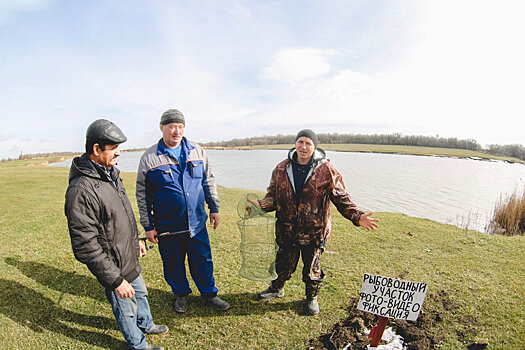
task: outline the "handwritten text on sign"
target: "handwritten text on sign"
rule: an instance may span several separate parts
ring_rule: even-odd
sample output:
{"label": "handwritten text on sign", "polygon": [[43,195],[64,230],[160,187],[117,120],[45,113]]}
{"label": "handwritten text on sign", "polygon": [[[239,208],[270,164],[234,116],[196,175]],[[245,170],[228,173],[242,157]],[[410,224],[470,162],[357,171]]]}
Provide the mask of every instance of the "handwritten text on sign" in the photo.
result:
{"label": "handwritten text on sign", "polygon": [[406,281],[382,276],[368,274],[364,274],[362,288],[357,309],[389,318],[403,319],[412,321],[416,320],[421,309],[427,290],[427,283]]}

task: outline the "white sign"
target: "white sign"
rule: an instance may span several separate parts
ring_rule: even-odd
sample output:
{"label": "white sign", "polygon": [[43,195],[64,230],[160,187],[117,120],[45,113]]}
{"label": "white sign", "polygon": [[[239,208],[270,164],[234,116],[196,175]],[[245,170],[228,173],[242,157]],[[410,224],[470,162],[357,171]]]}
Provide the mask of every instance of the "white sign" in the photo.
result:
{"label": "white sign", "polygon": [[417,319],[425,297],[427,289],[427,283],[419,282],[404,281],[399,279],[368,274],[364,274],[362,289],[360,295],[360,299],[357,308],[360,310],[389,318],[402,319],[413,321]]}

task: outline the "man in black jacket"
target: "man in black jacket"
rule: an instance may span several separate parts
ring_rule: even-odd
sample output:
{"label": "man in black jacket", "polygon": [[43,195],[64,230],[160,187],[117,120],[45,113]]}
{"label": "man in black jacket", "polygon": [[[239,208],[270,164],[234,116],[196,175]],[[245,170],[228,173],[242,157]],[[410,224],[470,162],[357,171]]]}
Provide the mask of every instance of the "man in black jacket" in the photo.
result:
{"label": "man in black jacket", "polygon": [[69,186],[66,193],[65,210],[73,251],[76,259],[85,264],[105,289],[106,296],[111,305],[115,318],[124,337],[131,349],[163,349],[162,347],[148,344],[144,334],[162,334],[168,331],[167,325],[154,325],[147,299],[147,290],[141,275],[142,270],[138,258],[146,253],[143,243],[138,241],[138,229],[130,202],[119,174],[119,170],[115,168],[117,156],[121,155],[117,145],[126,141],[126,137],[116,125],[105,119],[95,120],[88,128],[86,135],[86,153],[73,159],[69,176]]}

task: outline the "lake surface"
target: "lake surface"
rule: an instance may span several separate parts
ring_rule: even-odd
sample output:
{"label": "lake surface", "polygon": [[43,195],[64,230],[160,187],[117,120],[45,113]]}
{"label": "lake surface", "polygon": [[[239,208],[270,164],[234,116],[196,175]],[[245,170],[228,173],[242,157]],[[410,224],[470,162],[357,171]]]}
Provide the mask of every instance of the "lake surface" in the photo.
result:
{"label": "lake surface", "polygon": [[[435,157],[327,151],[327,156],[338,171],[342,174],[346,188],[360,209],[374,211],[396,212],[456,225],[461,227],[483,231],[491,216],[495,204],[503,197],[517,191],[521,194],[525,187],[525,166],[521,164]],[[241,188],[265,191],[269,183],[272,171],[276,164],[287,157],[287,151],[281,150],[206,150],[218,184],[230,188]],[[117,168],[127,172],[136,172],[142,152],[123,152],[119,158]],[[70,166],[70,161],[52,164],[54,166]]]}

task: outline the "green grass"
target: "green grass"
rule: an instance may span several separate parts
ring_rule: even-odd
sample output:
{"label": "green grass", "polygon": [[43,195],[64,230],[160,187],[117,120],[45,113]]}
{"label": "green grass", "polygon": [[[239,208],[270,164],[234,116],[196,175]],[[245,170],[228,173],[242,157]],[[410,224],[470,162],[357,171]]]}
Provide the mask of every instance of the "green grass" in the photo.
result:
{"label": "green grass", "polygon": [[[304,316],[301,311],[304,288],[300,274],[301,264],[286,288],[286,297],[267,303],[257,302],[254,297],[256,292],[266,288],[266,283],[246,280],[238,275],[240,259],[236,204],[248,190],[219,188],[221,203],[221,223],[216,231],[210,230],[217,284],[221,296],[233,306],[224,314],[201,306],[196,288],[190,299],[190,310],[181,316],[172,310],[172,294],[163,279],[160,256],[157,247],[141,260],[154,320],[170,326],[170,333],[160,336],[148,336],[149,342],[162,345],[169,349],[306,349],[309,339],[317,337],[347,315],[348,300],[359,295],[363,272],[429,283],[429,294],[444,291],[458,308],[449,311],[436,326],[446,337],[442,349],[461,349],[478,339],[488,339],[490,349],[519,349],[525,344],[525,287],[523,281],[525,274],[525,237],[491,236],[400,214],[384,213],[375,214],[381,221],[381,228],[371,233],[355,227],[338,214],[334,214],[333,232],[321,261],[327,277],[319,297],[321,313],[313,317]],[[68,169],[37,166],[31,167],[19,165],[0,168],[0,238],[0,343],[2,349],[124,349],[125,345],[100,286],[84,265],[75,260],[72,253],[63,208]],[[135,174],[125,173],[123,178],[135,209],[134,190]],[[433,301],[429,297],[424,307],[432,309]]]}
{"label": "green grass", "polygon": [[[512,162],[524,163],[525,161],[515,157],[499,156],[483,152],[459,149],[428,147],[411,146],[391,145],[357,144],[320,144],[319,147],[325,150],[331,151],[354,152],[386,153],[389,154],[404,154],[430,156],[454,157],[461,158],[479,157],[486,160],[491,159]],[[246,148],[261,149],[288,149],[294,146],[290,144],[291,145],[275,145],[246,147]]]}

